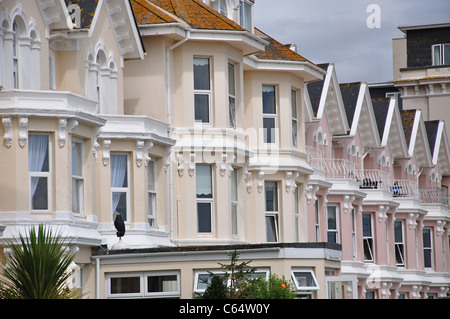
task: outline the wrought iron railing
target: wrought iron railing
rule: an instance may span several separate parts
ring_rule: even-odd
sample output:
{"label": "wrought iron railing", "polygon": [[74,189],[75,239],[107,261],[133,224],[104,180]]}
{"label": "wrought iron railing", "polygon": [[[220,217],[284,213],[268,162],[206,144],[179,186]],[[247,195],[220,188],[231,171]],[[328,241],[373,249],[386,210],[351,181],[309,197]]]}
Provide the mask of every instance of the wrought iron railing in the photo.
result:
{"label": "wrought iron railing", "polygon": [[423,202],[424,203],[435,203],[447,205],[449,204],[448,195],[443,189],[436,187],[420,187],[419,190],[420,194],[420,198]]}

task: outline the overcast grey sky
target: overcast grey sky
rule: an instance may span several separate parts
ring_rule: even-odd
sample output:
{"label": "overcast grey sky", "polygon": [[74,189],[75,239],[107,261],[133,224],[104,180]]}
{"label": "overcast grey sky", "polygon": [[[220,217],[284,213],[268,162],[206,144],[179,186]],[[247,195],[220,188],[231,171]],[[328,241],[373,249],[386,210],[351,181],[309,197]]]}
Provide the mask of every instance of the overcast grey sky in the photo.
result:
{"label": "overcast grey sky", "polygon": [[[256,0],[254,10],[255,26],[282,43],[297,43],[299,53],[314,63],[333,62],[336,66],[338,79],[340,83],[359,81],[371,82],[392,81],[392,36],[401,34],[397,27],[401,25],[406,25],[450,22],[450,0],[275,0]],[[377,11],[371,10],[367,11],[370,4],[375,4],[379,9],[380,27],[369,28],[366,21],[375,22]]]}

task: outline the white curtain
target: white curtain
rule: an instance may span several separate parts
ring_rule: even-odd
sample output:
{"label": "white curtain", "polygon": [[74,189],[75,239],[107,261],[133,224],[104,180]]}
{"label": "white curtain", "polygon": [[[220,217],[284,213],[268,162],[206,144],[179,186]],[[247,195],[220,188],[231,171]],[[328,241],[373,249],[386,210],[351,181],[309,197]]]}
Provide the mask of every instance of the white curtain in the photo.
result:
{"label": "white curtain", "polygon": [[[126,175],[127,165],[127,155],[111,155],[111,187],[126,187],[125,179]],[[113,213],[116,211],[122,193],[118,192],[114,192],[112,197]]]}
{"label": "white curtain", "polygon": [[[49,143],[47,135],[29,135],[29,172],[42,172],[44,163],[48,150],[48,143]],[[36,191],[37,186],[40,178],[31,178],[31,197],[33,197]]]}

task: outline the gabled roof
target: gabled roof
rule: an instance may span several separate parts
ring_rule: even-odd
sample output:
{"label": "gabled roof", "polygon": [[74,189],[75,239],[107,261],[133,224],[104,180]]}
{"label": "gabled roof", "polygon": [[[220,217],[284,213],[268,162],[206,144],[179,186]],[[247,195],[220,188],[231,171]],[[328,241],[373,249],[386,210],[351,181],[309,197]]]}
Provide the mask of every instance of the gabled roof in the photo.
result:
{"label": "gabled roof", "polygon": [[433,165],[438,165],[442,174],[445,175],[450,175],[450,148],[448,139],[446,131],[445,122],[438,120],[433,121],[426,121],[425,124],[427,135],[432,156],[432,161]]}
{"label": "gabled roof", "polygon": [[350,128],[350,136],[355,136],[358,129],[360,134],[364,147],[378,147],[380,144],[380,135],[378,129],[368,86],[366,82],[353,82],[340,85],[341,92]]}
{"label": "gabled roof", "polygon": [[174,23],[179,21],[175,17],[169,14],[160,8],[154,5],[150,1],[144,0],[131,0],[131,5],[133,9],[136,21],[140,25],[151,24]]}
{"label": "gabled roof", "polygon": [[334,64],[330,63],[326,64],[320,64],[319,67],[327,71],[324,79],[319,81],[312,82],[307,84],[307,89],[311,102],[310,104],[315,117],[319,119],[325,114],[327,117],[331,133],[334,135],[340,135],[347,134],[349,129],[339,85]]}
{"label": "gabled roof", "polygon": [[408,152],[409,156],[413,156],[415,154],[418,164],[422,167],[432,167],[432,156],[428,140],[427,132],[423,118],[422,111],[418,110],[408,110],[406,111],[402,111],[401,116],[406,139],[407,143],[409,139]]}
{"label": "gabled roof", "polygon": [[389,145],[393,158],[408,158],[408,149],[403,128],[402,120],[399,109],[397,98],[390,98],[378,97],[372,99],[372,103],[377,123],[377,125],[381,140],[381,146]]}

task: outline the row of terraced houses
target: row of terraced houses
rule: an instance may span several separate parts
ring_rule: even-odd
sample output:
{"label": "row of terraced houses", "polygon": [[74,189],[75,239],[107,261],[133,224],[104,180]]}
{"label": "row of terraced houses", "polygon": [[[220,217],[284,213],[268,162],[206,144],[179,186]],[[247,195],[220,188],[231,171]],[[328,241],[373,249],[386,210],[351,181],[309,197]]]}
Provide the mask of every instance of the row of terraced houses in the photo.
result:
{"label": "row of terraced houses", "polygon": [[[450,258],[448,188],[450,184],[449,114],[450,100],[450,24],[399,27],[404,36],[393,38],[393,81],[389,83],[340,83],[331,52],[330,63],[316,64],[303,57],[292,45],[283,45],[253,24],[254,0],[42,0],[30,1],[0,0],[0,240],[1,256],[8,258],[6,243],[42,223],[61,234],[76,256],[69,286],[82,288],[87,298],[191,298],[205,290],[210,273],[221,273],[219,263],[227,263],[229,252],[238,250],[241,260],[251,260],[257,274],[267,277],[271,273],[291,279],[299,298],[384,299],[420,299],[446,297],[450,292]],[[113,213],[118,211],[125,221],[126,235],[119,241],[113,223]]]}

